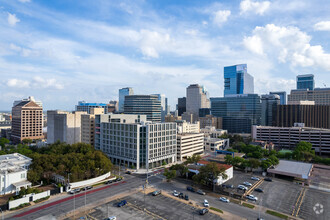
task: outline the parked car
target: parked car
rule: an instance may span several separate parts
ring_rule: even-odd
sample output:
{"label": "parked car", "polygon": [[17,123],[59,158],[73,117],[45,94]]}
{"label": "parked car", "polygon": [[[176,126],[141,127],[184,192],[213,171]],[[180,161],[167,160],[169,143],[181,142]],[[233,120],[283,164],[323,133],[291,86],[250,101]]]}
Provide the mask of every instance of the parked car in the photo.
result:
{"label": "parked car", "polygon": [[257,201],[258,199],[258,198],[252,195],[247,195],[246,198],[253,201]]}
{"label": "parked car", "polygon": [[243,190],[248,190],[248,188],[247,187],[242,185],[238,185],[238,187],[236,188]]}
{"label": "parked car", "polygon": [[185,195],[184,199],[188,201],[189,200],[189,196],[187,195]]}
{"label": "parked car", "polygon": [[257,177],[251,177],[251,180],[254,180],[259,181],[261,179]]}
{"label": "parked car", "polygon": [[81,189],[84,190],[82,191],[88,190],[93,188],[93,186],[87,186]]}
{"label": "parked car", "polygon": [[187,189],[188,191],[195,192],[196,190],[192,187],[188,186]]}
{"label": "parked car", "polygon": [[152,195],[155,196],[162,194],[161,193],[161,191],[159,190],[157,190],[153,192]]}
{"label": "parked car", "polygon": [[203,203],[204,207],[209,207],[209,205],[208,200],[205,199]]}
{"label": "parked car", "polygon": [[105,219],[106,220],[116,220],[117,219],[116,216],[111,216]]}
{"label": "parked car", "polygon": [[131,171],[127,171],[124,173],[128,174],[132,174],[132,172]]}
{"label": "parked car", "polygon": [[225,197],[220,197],[220,201],[228,203],[230,202],[229,199],[228,199]]}
{"label": "parked car", "polygon": [[73,190],[72,190],[68,193],[73,194],[80,192],[80,189],[78,188]]}
{"label": "parked car", "polygon": [[209,212],[209,210],[205,208],[201,209],[200,208],[199,213],[200,215],[204,215]]}
{"label": "parked car", "polygon": [[184,198],[184,194],[182,193],[180,193],[178,197],[180,198]]}
{"label": "parked car", "polygon": [[228,184],[230,185],[226,185],[226,188],[234,188],[234,185]]}
{"label": "parked car", "polygon": [[248,186],[252,186],[252,184],[248,182],[243,182],[244,185]]}
{"label": "parked car", "polygon": [[195,192],[201,195],[205,195],[205,191],[204,193],[203,191],[199,189],[200,190],[198,190]]}
{"label": "parked car", "polygon": [[262,193],[263,191],[263,189],[259,188],[254,189],[255,191],[260,192]]}
{"label": "parked car", "polygon": [[272,179],[270,178],[265,178],[264,181],[272,182]]}
{"label": "parked car", "polygon": [[109,184],[113,183],[113,180],[110,180],[105,183],[107,184]]}
{"label": "parked car", "polygon": [[121,207],[126,205],[127,203],[127,201],[125,200],[123,200],[116,205],[119,207]]}
{"label": "parked car", "polygon": [[118,182],[122,180],[122,179],[123,178],[119,177],[115,179],[115,182]]}
{"label": "parked car", "polygon": [[177,197],[179,196],[179,193],[175,190],[174,189],[173,194],[176,198]]}

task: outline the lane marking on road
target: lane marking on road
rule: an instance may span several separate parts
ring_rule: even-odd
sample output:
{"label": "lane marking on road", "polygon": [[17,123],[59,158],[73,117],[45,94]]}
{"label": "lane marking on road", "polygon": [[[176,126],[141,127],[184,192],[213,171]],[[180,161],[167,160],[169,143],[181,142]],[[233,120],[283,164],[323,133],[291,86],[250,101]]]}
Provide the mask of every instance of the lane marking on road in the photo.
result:
{"label": "lane marking on road", "polygon": [[150,211],[145,208],[143,209],[136,205],[131,204],[133,203],[127,202],[127,206],[128,205],[133,208],[139,210],[143,212],[145,211],[145,213],[154,218],[154,217],[158,219],[161,219],[166,220],[166,219]]}
{"label": "lane marking on road", "polygon": [[44,209],[61,203],[64,202],[74,199],[74,197],[77,198],[89,194],[103,190],[111,187],[126,183],[126,181],[122,181],[120,182],[102,187],[92,190],[88,191],[85,193],[80,193],[74,196],[72,196],[59,200],[53,202],[37,207],[25,212],[18,214],[12,217],[16,218],[21,217],[22,217],[27,215],[38,211]]}
{"label": "lane marking on road", "polygon": [[299,202],[305,190],[305,188],[301,188],[303,189],[301,190],[297,200],[296,201],[294,208],[291,215],[294,216],[295,216],[296,211],[297,209],[297,205]]}
{"label": "lane marking on road", "polygon": [[298,209],[295,216],[297,217],[299,213],[302,203],[304,199],[305,194],[307,190],[308,189],[304,188],[304,191],[299,204]]}

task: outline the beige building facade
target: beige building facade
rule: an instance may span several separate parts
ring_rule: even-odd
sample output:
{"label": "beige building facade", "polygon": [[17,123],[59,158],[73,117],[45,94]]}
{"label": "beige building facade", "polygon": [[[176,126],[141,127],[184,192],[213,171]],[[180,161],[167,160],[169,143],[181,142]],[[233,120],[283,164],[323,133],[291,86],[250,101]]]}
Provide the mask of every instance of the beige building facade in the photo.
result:
{"label": "beige building facade", "polygon": [[85,114],[81,115],[81,142],[89,144],[93,146],[94,146],[95,140],[95,115],[104,114],[104,109],[102,108],[93,108],[90,110],[90,114]]}
{"label": "beige building facade", "polygon": [[220,117],[215,117],[211,115],[207,115],[204,117],[199,117],[200,124],[200,128],[204,128],[208,126],[211,126],[216,128],[217,129],[222,129],[222,118]]}
{"label": "beige building facade", "polygon": [[181,134],[177,134],[177,160],[180,161],[195,154],[203,154],[204,152],[204,135],[201,133],[185,133]]}

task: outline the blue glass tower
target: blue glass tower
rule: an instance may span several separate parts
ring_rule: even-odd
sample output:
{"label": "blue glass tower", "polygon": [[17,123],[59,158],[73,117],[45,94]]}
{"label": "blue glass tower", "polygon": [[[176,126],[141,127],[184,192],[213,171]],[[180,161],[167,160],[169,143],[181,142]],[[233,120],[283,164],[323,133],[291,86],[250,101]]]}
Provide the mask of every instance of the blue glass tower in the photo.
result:
{"label": "blue glass tower", "polygon": [[224,67],[224,96],[238,94],[253,94],[254,92],[254,79],[251,75],[247,73],[247,65],[245,64],[241,64],[237,65]]}
{"label": "blue glass tower", "polygon": [[297,78],[297,89],[303,89],[314,90],[315,87],[314,76],[313,74],[307,74],[305,75],[298,75]]}
{"label": "blue glass tower", "polygon": [[285,91],[281,91],[277,92],[271,92],[268,94],[275,95],[279,95],[280,97],[280,104],[282,105],[286,105],[287,101],[286,103],[286,96],[287,96]]}

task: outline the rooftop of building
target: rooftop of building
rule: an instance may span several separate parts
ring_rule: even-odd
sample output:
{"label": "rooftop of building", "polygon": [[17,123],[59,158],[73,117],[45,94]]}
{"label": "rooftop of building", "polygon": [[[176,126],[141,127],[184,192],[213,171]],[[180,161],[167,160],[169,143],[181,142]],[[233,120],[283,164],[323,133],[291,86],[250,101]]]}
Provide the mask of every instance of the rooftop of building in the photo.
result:
{"label": "rooftop of building", "polygon": [[260,128],[261,127],[265,129],[280,129],[285,130],[292,129],[308,131],[321,131],[330,132],[330,129],[321,128],[307,127],[297,127],[299,126],[293,127],[295,126],[291,127],[282,127],[270,126],[266,126],[258,125],[254,127]]}
{"label": "rooftop of building", "polygon": [[[226,170],[232,168],[232,165],[224,164],[222,164],[215,162],[219,168],[225,168]],[[205,165],[206,165],[212,162],[209,161],[201,160],[197,162],[197,166],[200,165],[198,166]]]}
{"label": "rooftop of building", "polygon": [[180,136],[188,136],[199,135],[204,136],[204,134],[202,133],[179,133],[177,134],[178,138]]}
{"label": "rooftop of building", "polygon": [[88,103],[84,101],[79,101],[77,106],[107,106],[107,104],[103,103]]}
{"label": "rooftop of building", "polygon": [[27,161],[32,161],[32,159],[28,157],[18,153],[12,153],[14,154],[10,154],[2,155],[0,157],[0,165],[4,162],[14,162],[26,160]]}
{"label": "rooftop of building", "polygon": [[308,163],[293,161],[284,160],[280,160],[278,165],[274,168],[270,168],[267,170],[270,174],[271,173],[288,176],[301,178],[304,179],[308,179],[309,176],[313,166],[312,164]]}
{"label": "rooftop of building", "polygon": [[212,143],[225,140],[227,139],[217,138],[212,138],[208,137],[204,139],[206,140],[204,141],[212,142]]}

